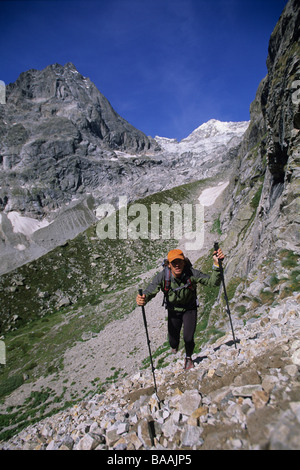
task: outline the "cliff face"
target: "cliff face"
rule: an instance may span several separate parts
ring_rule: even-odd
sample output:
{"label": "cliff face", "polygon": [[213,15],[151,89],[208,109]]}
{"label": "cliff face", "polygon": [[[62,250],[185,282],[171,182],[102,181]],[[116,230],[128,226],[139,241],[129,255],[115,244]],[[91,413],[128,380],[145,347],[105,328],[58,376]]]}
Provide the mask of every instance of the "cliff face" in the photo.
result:
{"label": "cliff face", "polygon": [[300,137],[299,132],[300,102],[299,98],[300,76],[300,56],[299,35],[300,13],[298,1],[291,0],[284,10],[271,36],[267,61],[268,73],[259,86],[256,97],[251,106],[251,123],[244,137],[239,154],[240,163],[238,172],[231,181],[232,198],[223,216],[223,230],[227,235],[224,241],[226,248],[232,255],[227,272],[231,275],[237,270],[241,276],[246,276],[251,270],[269,257],[273,258],[280,249],[299,250],[300,201],[299,174],[299,159]]}
{"label": "cliff face", "polygon": [[269,46],[269,52],[267,60],[268,76],[263,88],[261,97],[262,111],[265,120],[268,133],[267,148],[268,168],[272,177],[272,185],[275,186],[280,183],[284,183],[284,188],[298,176],[297,169],[299,144],[300,112],[299,82],[300,76],[300,47],[299,42],[300,30],[300,13],[298,1],[290,1],[283,13],[270,39]]}

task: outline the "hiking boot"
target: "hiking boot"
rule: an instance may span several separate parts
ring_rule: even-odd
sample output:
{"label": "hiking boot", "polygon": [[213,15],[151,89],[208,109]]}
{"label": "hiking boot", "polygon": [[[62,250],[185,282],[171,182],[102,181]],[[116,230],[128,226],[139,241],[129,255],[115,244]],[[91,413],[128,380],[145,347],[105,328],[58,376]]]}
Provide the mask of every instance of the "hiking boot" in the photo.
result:
{"label": "hiking boot", "polygon": [[191,358],[187,357],[185,360],[185,364],[184,369],[187,370],[188,370],[194,367],[193,360]]}
{"label": "hiking boot", "polygon": [[172,354],[176,354],[178,351],[178,349],[176,348],[172,348],[171,351]]}

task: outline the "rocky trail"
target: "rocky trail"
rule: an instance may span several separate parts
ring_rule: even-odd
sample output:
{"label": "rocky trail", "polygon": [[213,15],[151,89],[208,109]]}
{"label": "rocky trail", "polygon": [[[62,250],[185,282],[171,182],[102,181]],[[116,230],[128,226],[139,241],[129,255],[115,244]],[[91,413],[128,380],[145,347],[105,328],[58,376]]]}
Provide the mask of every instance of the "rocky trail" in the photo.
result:
{"label": "rocky trail", "polygon": [[28,427],[6,442],[1,442],[0,449],[57,450],[204,450],[232,449],[241,450],[300,450],[300,338],[300,295],[296,294],[287,298],[279,305],[271,307],[266,306],[258,308],[244,326],[235,317],[234,324],[238,346],[235,350],[229,328],[227,334],[215,342],[204,347],[200,353],[194,357],[194,369],[183,371],[184,357],[182,351],[173,356],[168,350],[165,356],[169,363],[158,369],[156,358],[155,374],[158,390],[158,397],[154,392],[152,371],[148,368],[138,371],[111,385],[104,393],[92,395],[74,406]]}

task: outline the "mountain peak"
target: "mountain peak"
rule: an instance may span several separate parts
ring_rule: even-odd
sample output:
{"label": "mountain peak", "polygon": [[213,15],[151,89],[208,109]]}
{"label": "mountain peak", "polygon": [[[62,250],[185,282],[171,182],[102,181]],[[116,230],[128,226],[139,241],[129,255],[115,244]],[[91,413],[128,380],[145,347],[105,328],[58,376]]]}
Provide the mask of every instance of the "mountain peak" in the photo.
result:
{"label": "mountain peak", "polygon": [[194,138],[195,134],[200,138],[209,138],[215,135],[228,134],[237,134],[239,135],[244,133],[249,125],[249,121],[233,122],[220,121],[215,119],[210,119],[210,120],[202,124],[191,133],[187,138],[183,139],[185,142],[187,139]]}
{"label": "mountain peak", "polygon": [[202,124],[197,128],[188,136],[179,142],[175,139],[170,139],[156,136],[155,139],[164,151],[169,153],[181,155],[187,152],[193,152],[196,159],[200,156],[202,161],[212,158],[212,154],[214,159],[218,153],[222,159],[224,152],[223,146],[226,145],[227,150],[238,145],[249,125],[249,121],[235,122],[224,122],[214,119],[212,119],[207,122]]}

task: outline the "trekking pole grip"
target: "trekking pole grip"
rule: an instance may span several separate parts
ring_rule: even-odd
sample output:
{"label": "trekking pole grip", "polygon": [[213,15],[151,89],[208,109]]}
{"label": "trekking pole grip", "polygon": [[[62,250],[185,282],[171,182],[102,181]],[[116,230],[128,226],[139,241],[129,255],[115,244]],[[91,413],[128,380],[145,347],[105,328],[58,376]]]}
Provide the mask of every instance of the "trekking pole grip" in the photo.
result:
{"label": "trekking pole grip", "polygon": [[[220,243],[216,242],[214,244],[214,250],[216,253],[219,249],[219,244]],[[218,259],[218,263],[220,268],[222,267],[222,260]]]}

